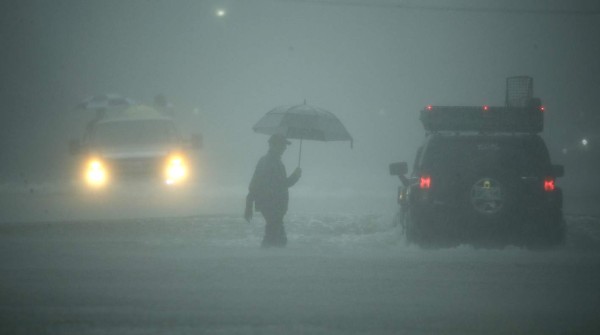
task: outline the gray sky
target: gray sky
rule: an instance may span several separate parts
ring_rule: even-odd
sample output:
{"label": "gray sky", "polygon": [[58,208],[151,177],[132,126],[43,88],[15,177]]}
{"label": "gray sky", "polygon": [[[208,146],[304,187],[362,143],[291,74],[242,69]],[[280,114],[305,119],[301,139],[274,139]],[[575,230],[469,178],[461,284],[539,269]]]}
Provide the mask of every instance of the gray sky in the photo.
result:
{"label": "gray sky", "polygon": [[[317,1],[253,0],[203,1],[4,1],[0,4],[2,49],[0,75],[3,120],[0,127],[0,180],[66,178],[69,164],[74,163],[67,153],[67,141],[80,135],[87,116],[75,112],[72,107],[89,95],[114,92],[148,103],[156,93],[164,93],[174,104],[190,131],[202,133],[206,142],[202,154],[203,175],[213,183],[229,187],[246,186],[256,162],[266,149],[266,136],[253,133],[250,127],[265,113],[276,106],[304,102],[330,110],[338,116],[356,140],[352,151],[347,143],[303,142],[303,187],[319,189],[384,189],[395,181],[386,173],[389,162],[412,159],[423,133],[418,120],[418,111],[427,104],[502,105],[506,76],[529,75],[535,78],[535,91],[548,110],[545,136],[554,150],[584,129],[590,114],[582,118],[581,113],[597,114],[600,89],[600,7],[593,1],[406,1],[329,0]],[[297,160],[298,145],[296,140],[283,159],[291,172]],[[214,15],[219,7],[228,11],[224,18]]]}

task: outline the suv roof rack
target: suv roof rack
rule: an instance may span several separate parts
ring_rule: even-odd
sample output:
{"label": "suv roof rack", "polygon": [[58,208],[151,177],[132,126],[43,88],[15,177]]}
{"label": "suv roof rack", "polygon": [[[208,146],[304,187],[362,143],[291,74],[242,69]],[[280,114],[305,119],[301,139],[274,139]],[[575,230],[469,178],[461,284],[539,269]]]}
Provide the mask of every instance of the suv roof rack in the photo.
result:
{"label": "suv roof rack", "polygon": [[508,107],[527,107],[527,106],[533,98],[533,78],[528,76],[514,76],[506,78],[506,90],[505,105]]}
{"label": "suv roof rack", "polygon": [[420,119],[426,131],[431,132],[449,131],[456,132],[469,132],[467,131],[486,132],[525,133],[539,133],[543,131],[543,108],[540,103],[539,99],[531,99],[528,107],[504,107],[482,106],[428,106],[420,112]]}
{"label": "suv roof rack", "polygon": [[495,133],[499,132],[510,133],[541,133],[543,129],[543,115],[544,109],[539,98],[533,98],[533,78],[528,76],[515,76],[506,78],[506,87],[505,106],[500,107],[482,106],[428,106],[421,111],[420,119],[426,131],[431,132],[449,131],[454,132],[474,132]]}

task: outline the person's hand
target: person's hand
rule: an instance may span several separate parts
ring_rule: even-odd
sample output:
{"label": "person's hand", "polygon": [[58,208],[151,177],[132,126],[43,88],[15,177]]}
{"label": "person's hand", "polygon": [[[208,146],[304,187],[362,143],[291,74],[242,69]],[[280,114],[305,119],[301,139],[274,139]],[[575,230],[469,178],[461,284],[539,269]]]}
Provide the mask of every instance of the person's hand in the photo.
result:
{"label": "person's hand", "polygon": [[293,171],[292,175],[294,178],[299,179],[301,177],[302,173],[302,169],[299,167],[298,167]]}
{"label": "person's hand", "polygon": [[247,222],[251,222],[253,215],[253,210],[251,206],[246,206],[245,213],[244,212],[244,217]]}

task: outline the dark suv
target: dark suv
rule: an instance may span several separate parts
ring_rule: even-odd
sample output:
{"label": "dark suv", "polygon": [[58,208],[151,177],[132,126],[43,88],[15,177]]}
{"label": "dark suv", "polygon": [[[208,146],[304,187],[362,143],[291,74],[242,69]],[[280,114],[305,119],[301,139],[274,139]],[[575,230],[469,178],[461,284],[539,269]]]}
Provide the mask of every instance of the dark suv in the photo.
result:
{"label": "dark suv", "polygon": [[399,176],[403,183],[398,195],[399,209],[397,221],[405,230],[407,240],[420,245],[445,246],[467,243],[484,246],[513,244],[531,247],[546,247],[564,244],[565,228],[562,211],[562,191],[555,183],[557,178],[564,175],[564,167],[552,164],[544,140],[536,133],[541,132],[543,107],[539,106],[520,108],[494,107],[428,107],[421,112],[421,120],[427,132],[425,142],[419,147],[411,174],[407,177],[408,167],[405,162],[390,164],[390,173]]}

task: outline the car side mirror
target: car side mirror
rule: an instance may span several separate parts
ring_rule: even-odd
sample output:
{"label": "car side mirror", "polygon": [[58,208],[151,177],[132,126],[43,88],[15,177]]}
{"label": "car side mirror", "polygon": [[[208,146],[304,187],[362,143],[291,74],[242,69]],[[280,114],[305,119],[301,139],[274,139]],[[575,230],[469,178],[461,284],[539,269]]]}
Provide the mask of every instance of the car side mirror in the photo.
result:
{"label": "car side mirror", "polygon": [[397,162],[389,165],[389,169],[390,175],[401,176],[403,176],[408,173],[408,164],[405,162]]}
{"label": "car side mirror", "polygon": [[562,177],[565,175],[565,170],[563,165],[552,165],[552,172],[553,176],[557,178]]}
{"label": "car side mirror", "polygon": [[75,139],[69,141],[69,153],[72,155],[79,155],[81,152],[81,144],[79,140]]}
{"label": "car side mirror", "polygon": [[192,148],[195,149],[201,149],[203,144],[202,134],[192,134],[191,136],[190,143]]}

